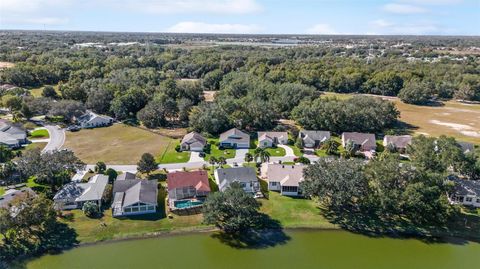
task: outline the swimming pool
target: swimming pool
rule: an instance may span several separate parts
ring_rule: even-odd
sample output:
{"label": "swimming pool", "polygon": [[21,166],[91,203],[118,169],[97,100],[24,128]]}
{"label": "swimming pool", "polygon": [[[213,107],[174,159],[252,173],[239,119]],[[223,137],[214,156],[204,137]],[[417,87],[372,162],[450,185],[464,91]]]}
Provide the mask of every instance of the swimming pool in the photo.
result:
{"label": "swimming pool", "polygon": [[181,209],[188,208],[201,205],[203,204],[203,201],[199,200],[177,200],[179,201],[175,201],[174,204],[175,208]]}

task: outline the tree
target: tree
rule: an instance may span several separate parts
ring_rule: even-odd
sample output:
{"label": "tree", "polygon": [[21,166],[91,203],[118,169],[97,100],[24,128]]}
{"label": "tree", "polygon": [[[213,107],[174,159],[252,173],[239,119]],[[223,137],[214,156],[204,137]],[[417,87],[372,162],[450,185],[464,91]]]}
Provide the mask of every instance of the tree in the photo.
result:
{"label": "tree", "polygon": [[257,222],[258,212],[260,205],[252,196],[244,192],[239,183],[235,182],[229,186],[225,192],[219,192],[211,193],[207,198],[203,206],[203,212],[204,222],[207,224],[212,224],[227,233],[236,234],[249,229],[254,228]]}
{"label": "tree", "polygon": [[220,156],[219,158],[218,156],[217,163],[220,167],[222,167],[222,166],[227,164],[226,158],[222,156]]}
{"label": "tree", "polygon": [[158,166],[153,155],[149,153],[144,153],[141,157],[140,161],[137,164],[137,169],[142,173],[146,173],[147,175],[154,171],[158,169]]}
{"label": "tree", "polygon": [[22,106],[22,98],[18,96],[10,95],[6,95],[2,97],[2,101],[3,105],[9,109],[10,111],[11,112],[20,110]]}
{"label": "tree", "polygon": [[266,150],[262,148],[256,148],[254,152],[254,158],[257,162],[264,163],[268,162],[270,159],[270,153]]}
{"label": "tree", "polygon": [[13,152],[8,146],[1,144],[0,147],[0,163],[4,163],[9,161],[13,159],[14,158],[14,154]]}
{"label": "tree", "polygon": [[297,137],[296,141],[295,142],[295,146],[300,149],[303,149],[303,139],[301,137]]}
{"label": "tree", "polygon": [[306,165],[307,165],[311,163],[309,159],[303,156],[296,158],[295,162],[300,163]]}
{"label": "tree", "polygon": [[399,93],[398,96],[403,102],[410,104],[421,105],[425,104],[429,102],[431,98],[431,92],[430,87],[427,83],[415,81],[409,81],[405,86]]}
{"label": "tree", "polygon": [[85,165],[79,158],[75,156],[73,152],[68,150],[52,151],[41,153],[40,149],[33,149],[26,152],[17,162],[18,170],[24,179],[35,177],[35,182],[51,186],[52,190],[56,191],[58,187],[62,186],[66,183],[70,182],[72,174],[79,170],[85,170]]}
{"label": "tree", "polygon": [[252,154],[250,153],[246,153],[245,156],[244,161],[248,163],[253,161],[254,158]]}
{"label": "tree", "polygon": [[107,168],[105,163],[100,161],[98,162],[97,162],[94,168],[95,172],[100,174],[104,174],[104,173]]}
{"label": "tree", "polygon": [[58,95],[55,89],[51,86],[45,86],[42,91],[42,95],[43,97],[55,99],[58,98]]}
{"label": "tree", "polygon": [[117,171],[113,170],[115,169],[109,168],[105,171],[106,176],[107,174],[109,178],[109,183],[113,183],[117,177],[118,175]]}
{"label": "tree", "polygon": [[94,218],[98,216],[100,212],[99,207],[95,202],[89,201],[87,202],[85,202],[82,208],[82,210],[86,216],[90,218]]}
{"label": "tree", "polygon": [[345,145],[344,149],[345,149],[344,153],[344,157],[349,158],[351,158],[355,156],[358,150],[358,148],[353,141],[349,140],[348,140]]}
{"label": "tree", "polygon": [[338,153],[338,148],[340,147],[340,143],[335,140],[331,138],[325,141],[324,141],[321,147],[328,155],[334,155]]}
{"label": "tree", "polygon": [[230,120],[225,112],[218,104],[210,102],[199,103],[201,104],[197,107],[194,107],[191,112],[189,118],[189,124],[192,129],[196,131],[201,133],[218,134],[222,132],[227,130],[233,126]]}
{"label": "tree", "polygon": [[361,162],[356,160],[337,159],[329,160],[322,158],[315,163],[309,166],[304,169],[304,181],[299,184],[306,196],[316,197],[334,208],[340,208],[358,205],[365,199],[368,192],[368,183],[363,173],[363,167]]}
{"label": "tree", "polygon": [[62,100],[58,101],[51,104],[51,107],[47,114],[50,116],[59,116],[63,117],[65,122],[72,122],[73,119],[82,115],[85,114],[86,109],[84,105],[80,102],[72,100]]}
{"label": "tree", "polygon": [[205,75],[203,81],[203,86],[208,89],[211,90],[218,90],[220,85],[220,81],[221,81],[223,77],[223,73],[222,71],[217,69],[210,72]]}

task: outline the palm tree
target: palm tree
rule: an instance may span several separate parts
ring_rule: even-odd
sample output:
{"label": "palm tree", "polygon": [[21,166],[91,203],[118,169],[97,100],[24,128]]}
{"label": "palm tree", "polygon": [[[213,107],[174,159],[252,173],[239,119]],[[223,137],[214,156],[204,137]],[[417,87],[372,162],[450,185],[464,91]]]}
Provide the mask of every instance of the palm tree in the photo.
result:
{"label": "palm tree", "polygon": [[258,148],[256,149],[255,150],[254,159],[258,161],[259,159],[261,164],[269,161],[270,159],[270,153],[264,149],[262,148]]}
{"label": "palm tree", "polygon": [[340,143],[332,139],[327,139],[323,144],[321,148],[329,155],[333,155],[336,154],[340,145]]}
{"label": "palm tree", "polygon": [[222,156],[218,158],[218,161],[217,161],[220,167],[226,164],[227,162],[225,157]]}
{"label": "palm tree", "polygon": [[212,167],[212,171],[214,168],[216,163],[217,165],[218,161],[216,157],[212,156],[211,156],[209,160],[209,165],[210,163]]}
{"label": "palm tree", "polygon": [[348,158],[354,157],[357,151],[357,148],[353,141],[349,140],[346,142],[345,149],[345,157]]}
{"label": "palm tree", "polygon": [[248,163],[253,161],[253,155],[250,153],[246,153],[245,156],[244,161]]}

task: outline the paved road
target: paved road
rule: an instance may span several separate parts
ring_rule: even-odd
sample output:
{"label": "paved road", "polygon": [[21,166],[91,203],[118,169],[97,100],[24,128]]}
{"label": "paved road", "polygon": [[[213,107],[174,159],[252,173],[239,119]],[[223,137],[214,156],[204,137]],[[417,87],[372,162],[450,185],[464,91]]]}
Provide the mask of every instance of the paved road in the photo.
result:
{"label": "paved road", "polygon": [[57,126],[51,125],[46,125],[45,128],[48,131],[50,139],[48,143],[44,149],[43,148],[42,152],[46,152],[55,150],[59,150],[63,145],[65,141],[65,130]]}

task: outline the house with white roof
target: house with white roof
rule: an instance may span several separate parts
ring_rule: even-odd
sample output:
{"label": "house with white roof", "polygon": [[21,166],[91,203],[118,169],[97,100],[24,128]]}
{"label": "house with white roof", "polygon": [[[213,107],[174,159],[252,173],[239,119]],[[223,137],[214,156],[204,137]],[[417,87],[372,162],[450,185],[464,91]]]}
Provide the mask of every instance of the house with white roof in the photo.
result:
{"label": "house with white roof", "polygon": [[454,183],[454,187],[452,191],[448,194],[448,198],[451,204],[459,204],[467,206],[471,206],[479,208],[480,206],[480,181],[469,180],[465,179],[461,179],[456,177],[449,178]]}
{"label": "house with white roof", "polygon": [[56,193],[53,199],[56,208],[60,210],[77,209],[82,208],[84,203],[88,202],[92,202],[96,203],[101,208],[103,195],[106,187],[108,183],[108,176],[99,174],[94,176],[86,183],[71,182],[63,186],[61,190]]}
{"label": "house with white roof", "polygon": [[279,144],[284,145],[288,143],[288,133],[286,132],[258,132],[258,146],[261,148],[266,148],[275,147]]}
{"label": "house with white roof", "polygon": [[302,141],[302,146],[306,148],[316,148],[320,147],[322,143],[329,139],[331,135],[329,131],[323,131],[305,130],[301,130],[299,133],[299,137]]}
{"label": "house with white roof", "polygon": [[214,173],[214,177],[218,186],[220,191],[224,191],[234,182],[238,182],[242,187],[245,192],[260,195],[261,191],[259,182],[256,173],[255,169],[252,167],[235,167],[231,168],[222,168],[216,169]]}
{"label": "house with white roof", "polygon": [[27,133],[25,129],[19,126],[17,126],[7,121],[3,120],[1,121],[0,122],[0,144],[2,144],[15,149],[20,147],[28,142],[27,137]]}
{"label": "house with white roof", "polygon": [[113,122],[113,118],[109,117],[110,116],[100,115],[95,113],[91,111],[87,111],[84,115],[80,116],[77,120],[78,125],[82,128],[91,128],[108,126],[112,124]]}
{"label": "house with white roof", "polygon": [[300,182],[302,182],[304,178],[303,175],[303,171],[306,166],[304,165],[291,165],[272,163],[264,163],[261,168],[261,177],[267,181],[269,190],[279,192],[283,195],[288,196],[301,196],[302,192],[300,188]]}
{"label": "house with white roof", "polygon": [[115,180],[113,187],[113,192],[112,215],[115,217],[135,215],[148,214],[156,213],[158,202],[158,180],[126,179],[123,180]]}
{"label": "house with white roof", "polygon": [[250,137],[248,133],[243,132],[236,128],[233,128],[221,134],[219,140],[220,147],[226,148],[243,149],[248,149],[250,146]]}
{"label": "house with white roof", "polygon": [[182,151],[187,151],[202,152],[204,149],[207,143],[207,141],[203,136],[196,132],[190,132],[184,136],[180,144],[180,147]]}

